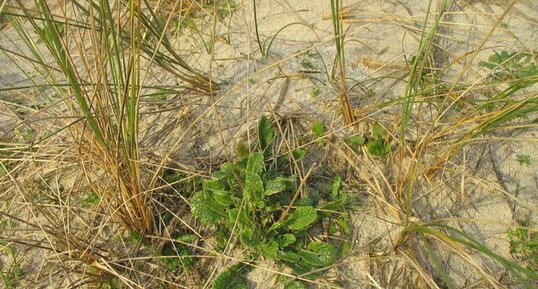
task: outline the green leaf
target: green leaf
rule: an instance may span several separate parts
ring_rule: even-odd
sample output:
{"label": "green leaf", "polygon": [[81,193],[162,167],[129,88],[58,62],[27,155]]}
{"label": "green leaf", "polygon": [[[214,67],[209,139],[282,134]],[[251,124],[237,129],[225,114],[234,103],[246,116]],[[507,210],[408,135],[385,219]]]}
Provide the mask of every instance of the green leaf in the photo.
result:
{"label": "green leaf", "polygon": [[258,128],[258,135],[260,147],[263,152],[267,156],[272,154],[271,147],[272,142],[274,138],[274,134],[273,127],[271,122],[268,118],[264,117],[262,117],[259,123]]}
{"label": "green leaf", "polygon": [[362,136],[358,135],[352,135],[354,136],[350,136],[344,139],[345,143],[353,150],[358,153],[360,151],[360,147],[366,143],[366,138]]}
{"label": "green leaf", "polygon": [[310,242],[308,246],[307,250],[302,250],[297,253],[302,259],[306,263],[313,266],[318,267],[323,267],[328,266],[333,264],[336,260],[337,255],[335,247],[329,243],[323,242]]}
{"label": "green leaf", "polygon": [[331,195],[335,198],[337,197],[340,190],[341,184],[342,179],[341,178],[338,174],[333,181],[332,187],[332,191]]}
{"label": "green leaf", "polygon": [[305,285],[300,281],[298,281],[294,280],[296,281],[291,281],[285,284],[284,289],[306,289]]}
{"label": "green leaf", "polygon": [[271,241],[267,244],[262,244],[264,245],[260,246],[261,252],[265,257],[272,258],[276,258],[278,254],[279,247],[277,242],[273,241]]}
{"label": "green leaf", "polygon": [[378,156],[379,157],[384,156],[390,153],[391,148],[390,145],[384,143],[382,139],[381,138],[377,138],[368,142],[366,146],[370,154],[374,156]]}
{"label": "green leaf", "polygon": [[240,240],[243,245],[247,247],[253,248],[257,248],[261,243],[263,240],[262,241],[262,236],[258,230],[247,227],[243,229],[240,235]]}
{"label": "green leaf", "polygon": [[295,175],[291,175],[293,176],[285,177],[278,177],[274,179],[270,180],[268,180],[266,184],[265,195],[271,195],[279,193],[289,188],[293,187],[293,183],[294,183],[296,178]]}
{"label": "green leaf", "polygon": [[323,212],[321,212],[322,216],[328,216],[338,211],[342,208],[345,203],[345,199],[341,198],[334,201],[327,201],[329,202],[324,201],[320,202],[317,206],[318,209],[323,210]]}
{"label": "green leaf", "polygon": [[262,154],[255,152],[250,155],[247,162],[246,173],[245,185],[244,190],[244,197],[250,202],[254,203],[259,202],[263,200],[264,189],[263,182],[260,175],[263,171],[264,167],[264,158]]}
{"label": "green leaf", "polygon": [[317,213],[315,209],[311,206],[301,206],[303,207],[298,207],[289,215],[288,220],[288,227],[292,230],[296,231],[304,229],[308,227],[314,223],[317,219]]}
{"label": "green leaf", "polygon": [[365,144],[366,140],[364,136],[358,135],[354,135],[347,137],[344,141],[349,145],[352,147],[357,147]]}
{"label": "green leaf", "polygon": [[374,138],[383,138],[385,134],[385,130],[381,124],[377,123],[375,123],[372,128],[372,133]]}
{"label": "green leaf", "polygon": [[286,188],[287,187],[285,181],[284,183],[284,178],[275,178],[277,179],[269,180],[268,180],[266,184],[265,195],[271,195],[279,193],[285,190]]}
{"label": "green leaf", "polygon": [[296,242],[297,239],[296,239],[295,235],[291,234],[283,234],[285,235],[281,235],[279,241],[279,245],[282,249],[283,248],[292,244]]}
{"label": "green leaf", "polygon": [[351,229],[348,223],[345,219],[344,217],[339,217],[341,218],[336,218],[334,221],[342,230],[345,234],[349,234],[351,230]]}
{"label": "green leaf", "polygon": [[214,193],[213,196],[216,202],[225,207],[228,207],[234,203],[235,199],[232,195],[227,192],[217,192],[219,193]]}
{"label": "green leaf", "polygon": [[203,222],[207,224],[215,225],[220,220],[227,217],[226,209],[220,204],[214,200],[213,196],[210,192],[206,191],[199,191],[193,195],[190,202],[191,206],[191,211],[194,216],[199,219]]}
{"label": "green leaf", "polygon": [[299,148],[292,150],[292,154],[296,161],[297,160],[303,159],[306,153],[305,151]]}
{"label": "green leaf", "polygon": [[312,88],[310,92],[310,96],[313,98],[317,98],[315,97],[319,96],[320,92],[321,92],[319,88],[317,87],[313,87],[315,88]]}
{"label": "green leaf", "polygon": [[222,272],[219,275],[215,280],[212,285],[212,289],[248,289],[247,281],[243,274],[244,268],[243,270],[244,265],[240,264],[235,265],[231,266],[226,269]]}
{"label": "green leaf", "polygon": [[286,262],[291,263],[295,263],[300,261],[301,259],[301,258],[297,253],[290,251],[281,251],[278,256],[279,258],[280,259]]}
{"label": "green leaf", "polygon": [[317,138],[319,138],[324,134],[326,130],[325,125],[320,121],[318,120],[314,122],[312,126],[312,131],[313,135]]}
{"label": "green leaf", "polygon": [[241,228],[253,225],[251,220],[246,213],[246,208],[244,207],[241,211],[239,208],[235,208],[228,210],[228,214],[229,224],[232,228],[236,222],[240,229]]}
{"label": "green leaf", "polygon": [[212,194],[217,193],[228,194],[228,190],[224,184],[220,181],[216,179],[211,179],[207,180],[204,180],[202,186],[204,191],[205,191]]}

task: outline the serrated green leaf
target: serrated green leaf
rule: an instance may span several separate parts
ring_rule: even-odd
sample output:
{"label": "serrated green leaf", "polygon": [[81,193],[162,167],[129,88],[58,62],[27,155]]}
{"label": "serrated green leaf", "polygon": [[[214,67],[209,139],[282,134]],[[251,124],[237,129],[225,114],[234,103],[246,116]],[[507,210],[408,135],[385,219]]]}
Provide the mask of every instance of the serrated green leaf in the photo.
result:
{"label": "serrated green leaf", "polygon": [[212,289],[248,289],[247,279],[243,275],[243,268],[244,266],[240,264],[237,264],[229,267],[219,274],[215,280],[212,285]]}
{"label": "serrated green leaf", "polygon": [[317,138],[321,137],[325,132],[326,130],[325,125],[320,121],[318,120],[314,122],[312,126],[312,131],[313,135]]}
{"label": "serrated green leaf", "polygon": [[257,152],[253,152],[255,153],[250,154],[248,158],[246,169],[246,173],[249,174],[254,174],[258,175],[262,173],[264,170],[264,157],[261,153]]}
{"label": "serrated green leaf", "polygon": [[271,232],[276,230],[280,228],[282,225],[282,223],[280,222],[274,222],[267,231],[267,232]]}
{"label": "serrated green leaf", "polygon": [[191,206],[191,211],[194,216],[199,219],[204,223],[213,225],[217,224],[219,220],[228,217],[224,206],[215,201],[212,194],[206,191],[199,191],[193,195],[190,202]]}
{"label": "serrated green leaf", "polygon": [[273,127],[271,122],[268,118],[264,117],[262,117],[259,123],[258,128],[258,135],[260,147],[263,152],[267,156],[272,154],[271,149],[271,145],[274,138],[274,134]]}
{"label": "serrated green leaf", "polygon": [[342,199],[337,199],[339,200],[325,202],[325,201],[320,202],[317,206],[318,209],[323,210],[322,215],[326,215],[325,216],[333,214],[335,212],[339,211],[343,206],[346,200]]}
{"label": "serrated green leaf", "polygon": [[323,267],[328,266],[333,264],[336,260],[337,255],[335,247],[329,243],[323,242],[310,242],[308,246],[307,250],[302,250],[297,253],[302,259],[306,263],[312,266],[319,267]]}
{"label": "serrated green leaf", "polygon": [[175,239],[181,242],[186,242],[184,243],[193,242],[199,239],[198,238],[196,235],[192,234],[186,234],[182,235]]}
{"label": "serrated green leaf", "polygon": [[288,216],[288,227],[292,230],[296,231],[304,229],[312,225],[317,219],[317,213],[314,207],[308,206],[302,206],[297,208]]}
{"label": "serrated green leaf", "polygon": [[313,279],[311,280],[318,278],[322,276],[322,272],[316,271],[318,272],[312,273],[311,272],[316,270],[320,268],[311,265],[305,262],[304,263],[302,259],[297,262],[292,263],[288,263],[288,264],[295,274],[300,275],[304,278]]}
{"label": "serrated green leaf", "polygon": [[349,225],[344,218],[337,218],[334,220],[337,225],[341,228],[344,233],[345,234],[349,234],[351,230],[351,229]]}

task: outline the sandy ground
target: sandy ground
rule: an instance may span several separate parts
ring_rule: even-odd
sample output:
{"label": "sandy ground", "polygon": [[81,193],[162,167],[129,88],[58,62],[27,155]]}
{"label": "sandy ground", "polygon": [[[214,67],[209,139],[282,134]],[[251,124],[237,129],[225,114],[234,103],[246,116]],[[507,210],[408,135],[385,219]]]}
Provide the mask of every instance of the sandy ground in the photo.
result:
{"label": "sandy ground", "polygon": [[[182,109],[144,116],[141,135],[142,151],[155,156],[162,156],[178,143],[171,158],[187,166],[195,167],[198,159],[219,159],[232,157],[238,141],[253,138],[247,132],[255,126],[260,115],[272,115],[283,119],[300,118],[305,124],[321,119],[338,139],[352,132],[365,133],[374,121],[390,123],[398,115],[393,108],[373,110],[357,115],[362,121],[356,128],[340,129],[343,125],[336,90],[329,78],[335,53],[330,6],[330,2],[258,0],[259,34],[266,45],[276,33],[267,58],[261,57],[255,36],[251,1],[237,1],[237,7],[231,16],[219,20],[215,25],[216,36],[212,55],[202,48],[210,44],[210,17],[199,19],[201,34],[186,28],[175,43],[179,53],[190,56],[190,61],[204,71],[209,71],[221,84],[221,91],[213,97],[194,96],[179,103]],[[424,222],[448,218],[461,220],[452,224],[470,234],[501,255],[509,257],[510,244],[506,236],[507,225],[526,219],[537,224],[538,158],[537,132],[531,129],[508,135],[501,131],[489,138],[499,137],[496,141],[467,145],[452,162],[466,174],[457,174],[447,171],[445,181],[433,186],[424,185],[417,188],[416,209]],[[399,97],[403,92],[409,63],[420,42],[420,32],[428,6],[428,1],[417,0],[399,1],[346,1],[346,67],[349,83],[354,84],[349,96],[352,104],[357,110]],[[538,0],[519,0],[502,20],[498,28],[491,32],[510,1],[484,1],[456,1],[443,20],[439,34],[435,39],[434,60],[439,69],[447,67],[443,81],[451,84],[457,80],[468,83],[479,82],[487,77],[488,70],[477,65],[479,61],[485,60],[495,51],[536,51],[538,40]],[[387,210],[370,197],[366,197],[363,206],[354,216],[353,252],[331,276],[344,288],[393,288],[419,288],[410,283],[416,276],[411,262],[400,251],[384,252],[397,242],[402,226],[392,224]],[[437,243],[440,255],[457,288],[489,288],[479,271],[483,270],[495,277],[500,287],[515,288],[505,276],[505,270],[498,264],[472,251],[462,257]],[[28,121],[18,104],[41,104],[41,100],[32,99],[31,95],[0,91],[0,142],[24,141],[25,132],[34,132],[41,126]],[[0,54],[0,63],[6,64],[0,73],[0,88],[28,84],[28,80],[4,54]],[[275,275],[258,268],[248,275],[254,288],[275,288]],[[173,79],[159,78],[158,73],[153,82],[163,84],[174,83]],[[530,157],[530,164],[523,164],[517,161],[522,154]],[[14,37],[13,30],[7,29],[0,38]],[[143,106],[144,113],[156,110],[154,105]],[[478,47],[482,47],[470,62],[469,56]],[[390,166],[394,164],[376,160],[379,166]],[[2,47],[10,47],[10,41],[0,40]],[[417,242],[411,246],[424,249],[424,244]],[[368,161],[357,161],[358,166],[366,165]],[[535,86],[527,91],[537,91]]]}

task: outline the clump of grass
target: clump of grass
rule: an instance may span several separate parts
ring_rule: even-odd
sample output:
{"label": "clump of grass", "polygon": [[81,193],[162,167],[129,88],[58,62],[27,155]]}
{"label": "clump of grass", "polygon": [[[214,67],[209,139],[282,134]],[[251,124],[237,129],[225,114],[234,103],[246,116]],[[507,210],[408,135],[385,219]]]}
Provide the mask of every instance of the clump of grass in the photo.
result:
{"label": "clump of grass", "polygon": [[336,54],[333,66],[332,78],[335,79],[337,69],[340,82],[339,92],[339,96],[343,119],[346,125],[352,124],[354,121],[354,116],[351,105],[349,101],[347,84],[346,83],[346,71],[345,48],[345,36],[343,28],[343,17],[341,13],[342,0],[331,0],[331,9],[333,26],[336,45]]}

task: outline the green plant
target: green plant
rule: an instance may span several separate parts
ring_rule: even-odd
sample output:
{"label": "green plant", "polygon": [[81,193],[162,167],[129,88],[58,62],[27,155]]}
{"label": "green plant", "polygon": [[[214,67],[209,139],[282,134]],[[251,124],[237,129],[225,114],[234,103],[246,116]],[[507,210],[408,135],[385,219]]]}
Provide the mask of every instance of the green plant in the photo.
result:
{"label": "green plant", "polygon": [[[528,260],[530,266],[534,271],[538,273],[538,232],[529,230],[527,227],[519,227],[515,229],[509,229],[506,233],[508,238],[510,242],[510,253],[514,256]],[[523,226],[528,225],[528,222],[518,222]]]}
{"label": "green plant", "polygon": [[324,142],[322,141],[324,140],[320,139],[326,131],[326,128],[323,122],[319,120],[316,120],[312,125],[312,129],[311,129],[313,136],[317,139],[319,139],[318,142]]}
{"label": "green plant", "polygon": [[90,208],[94,207],[98,205],[100,201],[99,195],[92,191],[90,191],[86,193],[79,201],[82,207],[86,208]]}
{"label": "green plant", "polygon": [[310,96],[313,98],[316,98],[321,92],[319,88],[317,87],[313,87],[315,88],[312,88],[310,92]]}
{"label": "green plant", "polygon": [[197,261],[193,256],[193,252],[187,244],[189,244],[197,240],[197,236],[190,234],[185,234],[180,236],[173,242],[166,242],[163,246],[160,252],[160,260],[166,267],[170,271],[175,271],[181,268],[187,268],[193,265]]}
{"label": "green plant", "polygon": [[538,75],[538,64],[534,60],[536,56],[534,53],[528,52],[509,52],[504,50],[500,52],[494,52],[488,59],[488,61],[480,61],[478,65],[491,69],[493,73],[492,76],[494,80],[503,80],[518,79]]}
{"label": "green plant", "polygon": [[5,271],[3,265],[0,267],[1,271],[0,272],[5,288],[12,289],[19,288],[22,274],[21,265],[17,258],[17,254],[8,246],[4,246],[0,244],[3,248],[1,250],[2,253],[11,256],[11,262]]}
{"label": "green plant", "polygon": [[[387,139],[385,130],[381,124],[375,123],[372,127],[372,137],[366,142],[366,146],[370,154],[374,156],[378,156],[378,157],[386,155],[391,152],[391,147]],[[356,140],[360,142],[360,139]]]}
{"label": "green plant", "polygon": [[[446,269],[440,263],[437,254],[433,248],[429,243],[429,239],[436,239],[451,247],[453,251],[462,252],[463,246],[469,249],[472,249],[492,259],[504,267],[526,288],[534,288],[528,280],[538,280],[538,273],[500,255],[483,244],[478,240],[466,233],[460,230],[450,226],[436,223],[411,225],[404,230],[404,236],[415,231],[425,242],[426,247],[431,257],[435,267],[444,283],[447,288],[454,288],[453,283],[450,279],[445,271]],[[534,250],[536,250],[535,243],[538,240],[534,239],[526,245],[534,246]],[[517,241],[521,241],[520,236],[516,236]],[[522,233],[521,237],[527,237],[529,236]],[[524,242],[529,242],[528,238]],[[523,231],[518,232],[523,233]]]}
{"label": "green plant", "polygon": [[521,165],[525,165],[529,166],[531,163],[531,159],[529,155],[521,154],[517,154],[516,157],[517,162]]}
{"label": "green plant", "polygon": [[[220,249],[226,248],[237,236],[241,245],[248,249],[253,260],[259,255],[288,266],[296,273],[306,278],[315,278],[320,276],[323,269],[333,264],[338,259],[337,246],[342,246],[348,227],[345,211],[350,210],[353,200],[350,195],[340,192],[341,179],[337,176],[330,192],[301,193],[302,187],[296,185],[296,176],[286,173],[283,160],[270,161],[276,155],[261,153],[267,152],[275,133],[268,126],[269,120],[263,117],[259,125],[259,151],[251,153],[237,161],[223,164],[219,171],[212,173],[212,178],[204,181],[202,190],[194,194],[190,201],[193,215],[203,222],[217,228],[217,239]],[[326,240],[313,240],[312,236],[317,235],[312,228],[319,228],[323,221],[329,220],[335,220],[336,226],[330,227],[327,233],[333,236],[340,236],[340,244],[335,244]]]}
{"label": "green plant", "polygon": [[[80,163],[91,168],[88,172],[103,170],[111,182],[106,181],[94,182],[95,190],[113,212],[114,217],[129,229],[149,233],[153,231],[152,209],[148,195],[143,193],[138,145],[139,107],[143,83],[143,70],[141,64],[142,52],[149,46],[142,36],[146,31],[150,35],[154,26],[146,22],[140,2],[130,1],[127,5],[105,1],[98,1],[87,6],[74,1],[74,6],[80,14],[75,13],[80,17],[87,16],[88,25],[75,25],[72,19],[55,15],[45,0],[35,0],[35,11],[17,0],[17,6],[8,8],[9,19],[30,52],[35,70],[45,76],[46,81],[65,102],[72,116],[78,118],[82,116],[84,123],[73,126],[84,139],[79,148],[79,153],[87,154],[90,161]],[[89,41],[92,45],[88,48],[84,39],[74,41],[67,32],[78,31],[89,36]],[[39,40],[43,42],[46,51],[42,51],[29,36],[33,34],[28,27],[33,27]],[[116,14],[125,12],[127,20],[124,26],[116,24]],[[47,54],[58,68],[54,70],[45,59]],[[82,57],[85,65],[76,65],[77,56]],[[193,71],[197,81],[205,82]],[[68,89],[64,88],[62,81],[67,81]],[[23,20],[28,21],[28,25],[24,25]],[[187,64],[181,66],[188,70]],[[167,45],[163,39],[163,48]]]}

